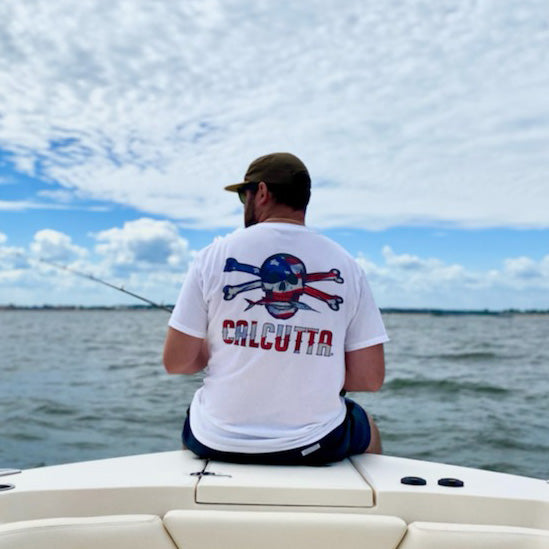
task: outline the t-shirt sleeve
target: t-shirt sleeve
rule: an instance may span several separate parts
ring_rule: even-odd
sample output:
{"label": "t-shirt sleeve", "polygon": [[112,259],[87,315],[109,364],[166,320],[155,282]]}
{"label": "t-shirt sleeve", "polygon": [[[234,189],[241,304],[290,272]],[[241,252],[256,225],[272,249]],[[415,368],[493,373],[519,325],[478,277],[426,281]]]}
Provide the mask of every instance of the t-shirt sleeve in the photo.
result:
{"label": "t-shirt sleeve", "polygon": [[348,352],[368,347],[389,341],[380,312],[375,302],[364,271],[360,268],[359,283],[359,293],[357,302],[357,306],[348,328],[345,340],[345,351]]}
{"label": "t-shirt sleeve", "polygon": [[203,293],[203,285],[197,258],[190,267],[182,286],[175,306],[169,321],[169,326],[179,331],[198,338],[205,338],[207,334],[207,326],[208,322],[207,309]]}

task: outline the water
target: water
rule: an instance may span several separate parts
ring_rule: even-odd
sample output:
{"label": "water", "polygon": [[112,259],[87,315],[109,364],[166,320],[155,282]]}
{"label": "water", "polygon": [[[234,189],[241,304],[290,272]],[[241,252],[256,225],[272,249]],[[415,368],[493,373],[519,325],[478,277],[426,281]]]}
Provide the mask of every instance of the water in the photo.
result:
{"label": "water", "polygon": [[[179,434],[185,411],[200,380],[200,376],[168,376],[161,365],[161,354],[168,316],[164,311],[151,310],[27,311],[0,311],[0,466],[21,468],[181,448]],[[549,333],[549,316],[539,315],[480,316],[442,316],[411,314],[387,314],[383,316],[392,341],[386,345],[387,378],[382,391],[374,394],[358,393],[350,394],[374,415],[381,430],[385,454],[477,467],[549,479],[549,348],[546,344]]]}

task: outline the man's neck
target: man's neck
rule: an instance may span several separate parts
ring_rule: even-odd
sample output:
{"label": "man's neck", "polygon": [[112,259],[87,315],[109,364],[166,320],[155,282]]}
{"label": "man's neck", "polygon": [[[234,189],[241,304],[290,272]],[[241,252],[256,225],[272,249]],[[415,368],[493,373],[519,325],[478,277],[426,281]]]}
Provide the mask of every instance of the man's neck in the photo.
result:
{"label": "man's neck", "polygon": [[301,225],[305,225],[305,212],[301,210],[294,210],[290,208],[282,207],[284,208],[278,207],[268,211],[267,211],[260,217],[259,222],[269,222],[288,223]]}
{"label": "man's neck", "polygon": [[284,217],[268,217],[270,218],[264,220],[263,222],[268,223],[288,223],[300,225],[305,225],[304,220],[298,220],[290,218]]}

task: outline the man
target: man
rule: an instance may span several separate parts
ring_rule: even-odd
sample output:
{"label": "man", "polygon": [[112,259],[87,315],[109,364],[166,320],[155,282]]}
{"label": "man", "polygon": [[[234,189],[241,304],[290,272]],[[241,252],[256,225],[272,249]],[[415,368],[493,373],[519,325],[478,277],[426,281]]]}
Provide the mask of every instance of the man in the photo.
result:
{"label": "man", "polygon": [[217,240],[198,254],[186,278],[170,320],[164,351],[164,363],[168,373],[193,374],[206,368],[204,382],[194,396],[183,429],[183,444],[200,457],[246,463],[319,464],[337,461],[362,451],[381,453],[379,432],[372,420],[359,405],[341,396],[346,391],[378,391],[384,380],[383,343],[388,339],[363,271],[349,254],[334,242],[305,227],[305,215],[310,196],[310,178],[304,163],[290,153],[274,153],[256,159],[249,167],[243,182],[225,187],[229,191],[237,192],[244,205],[245,228]]}

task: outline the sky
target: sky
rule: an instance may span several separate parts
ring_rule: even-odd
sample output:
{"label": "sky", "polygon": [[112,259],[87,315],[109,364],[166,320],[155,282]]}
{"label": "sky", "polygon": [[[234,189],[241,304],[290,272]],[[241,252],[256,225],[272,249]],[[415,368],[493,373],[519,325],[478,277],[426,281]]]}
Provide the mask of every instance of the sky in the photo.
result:
{"label": "sky", "polygon": [[240,181],[253,158],[275,151],[293,152],[306,163],[314,184],[306,224],[344,245],[365,270],[379,307],[462,309],[549,309],[549,3],[545,0],[347,0],[274,1],[266,0],[90,0],[74,1],[3,0],[0,4],[0,306],[137,304],[136,299],[43,262],[51,262],[90,274],[161,303],[173,303],[195,252],[242,224],[242,207],[235,195],[222,190],[225,185]]}

